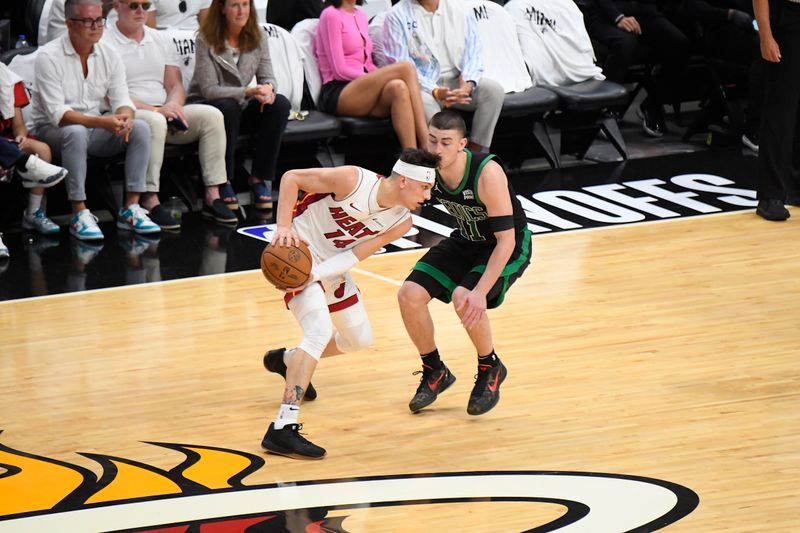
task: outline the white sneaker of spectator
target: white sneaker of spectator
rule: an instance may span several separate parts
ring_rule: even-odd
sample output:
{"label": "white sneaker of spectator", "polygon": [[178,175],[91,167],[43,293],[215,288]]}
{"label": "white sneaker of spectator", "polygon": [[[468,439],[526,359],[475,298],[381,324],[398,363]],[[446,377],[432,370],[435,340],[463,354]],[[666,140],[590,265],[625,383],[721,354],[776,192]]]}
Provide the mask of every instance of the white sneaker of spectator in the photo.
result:
{"label": "white sneaker of spectator", "polygon": [[87,209],[83,209],[73,216],[70,223],[70,233],[78,239],[83,240],[103,239],[104,235],[97,224],[98,219]]}
{"label": "white sneaker of spectator", "polygon": [[3,242],[1,233],[0,236],[0,259],[3,259],[11,257],[10,256],[9,250]]}
{"label": "white sneaker of spectator", "polygon": [[22,181],[23,187],[27,188],[40,187],[48,188],[60,182],[67,175],[68,171],[64,168],[44,161],[35,154],[29,155],[25,164],[17,167],[17,171]]}
{"label": "white sneaker of spectator", "polygon": [[133,231],[140,234],[147,234],[159,232],[162,229],[157,224],[153,223],[147,215],[145,210],[138,204],[132,204],[126,208],[121,208],[118,214],[117,223],[117,227],[122,230]]}
{"label": "white sneaker of spectator", "polygon": [[60,229],[59,226],[46,216],[43,210],[39,207],[33,214],[29,214],[27,210],[23,213],[22,225],[24,229],[34,230],[43,235],[51,235],[59,233]]}

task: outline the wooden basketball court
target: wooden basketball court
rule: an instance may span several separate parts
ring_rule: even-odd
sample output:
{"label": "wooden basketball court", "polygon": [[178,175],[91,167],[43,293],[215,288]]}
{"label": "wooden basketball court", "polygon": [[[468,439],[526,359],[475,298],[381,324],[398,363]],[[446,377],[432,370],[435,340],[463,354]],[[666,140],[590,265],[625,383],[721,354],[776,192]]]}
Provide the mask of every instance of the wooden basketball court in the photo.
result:
{"label": "wooden basketball court", "polygon": [[[413,416],[406,406],[418,383],[418,357],[406,335],[395,300],[397,288],[420,251],[377,256],[359,265],[355,277],[365,297],[376,340],[372,350],[322,360],[313,380],[320,398],[304,404],[301,416],[307,438],[329,449],[324,461],[304,462],[261,453],[259,443],[279,404],[284,382],[263,370],[260,359],[267,349],[296,344],[301,332],[275,292],[256,271],[0,303],[0,445],[0,515],[30,513],[29,522],[0,520],[0,531],[45,530],[33,520],[69,495],[76,485],[51,470],[44,458],[73,465],[103,479],[60,510],[72,510],[179,493],[172,485],[156,482],[159,470],[168,471],[186,459],[183,453],[147,441],[220,448],[264,458],[242,481],[245,486],[288,487],[291,482],[474,472],[590,473],[649,478],[680,485],[699,496],[697,508],[665,528],[675,532],[796,532],[800,518],[800,237],[796,208],[788,223],[767,223],[748,212],[534,237],[534,262],[492,317],[496,348],[510,370],[497,408],[483,417],[469,417],[465,408],[475,372],[474,353],[450,306],[433,304],[440,353],[459,381],[430,408]],[[553,531],[545,526],[569,512],[563,495],[531,502],[506,496],[464,499],[444,493],[437,499],[385,506],[363,503],[364,494],[328,512],[328,520],[341,516],[340,529],[304,529],[285,516],[288,531]],[[231,460],[192,477],[211,491],[233,486]],[[581,529],[579,519],[563,531],[618,531],[613,523]],[[110,529],[91,518],[75,530]],[[181,520],[157,516],[152,523],[176,524]],[[97,456],[117,458],[111,470]],[[237,515],[212,508],[209,517]]]}

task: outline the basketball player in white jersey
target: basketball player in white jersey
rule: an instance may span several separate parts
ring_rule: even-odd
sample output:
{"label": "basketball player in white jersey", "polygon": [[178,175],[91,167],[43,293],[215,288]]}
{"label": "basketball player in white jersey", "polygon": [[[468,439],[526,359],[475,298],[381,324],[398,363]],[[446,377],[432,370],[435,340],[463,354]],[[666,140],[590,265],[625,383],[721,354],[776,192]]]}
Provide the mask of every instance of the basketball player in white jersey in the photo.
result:
{"label": "basketball player in white jersey", "polygon": [[[388,178],[359,167],[316,168],[290,171],[282,176],[276,218],[277,226],[270,246],[298,246],[301,240],[309,245],[314,264],[310,280],[299,288],[287,291],[285,302],[303,330],[303,337],[297,348],[273,350],[267,353],[264,363],[268,370],[284,375],[286,384],[280,409],[262,441],[262,447],[269,452],[295,458],[320,459],[327,452],[300,435],[299,412],[301,400],[308,395],[312,375],[320,357],[366,348],[372,343],[371,327],[359,291],[348,271],[360,261],[370,256],[387,244],[404,236],[411,227],[410,210],[416,209],[430,197],[439,157],[419,149],[409,149],[403,152]],[[306,194],[295,203],[301,190]]]}

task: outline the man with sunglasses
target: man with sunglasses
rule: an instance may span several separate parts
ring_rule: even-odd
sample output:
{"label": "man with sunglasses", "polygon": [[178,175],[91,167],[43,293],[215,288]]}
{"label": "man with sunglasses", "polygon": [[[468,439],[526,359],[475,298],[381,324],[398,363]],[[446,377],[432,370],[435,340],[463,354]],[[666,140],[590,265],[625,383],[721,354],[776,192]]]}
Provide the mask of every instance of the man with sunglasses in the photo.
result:
{"label": "man with sunglasses", "polygon": [[201,104],[185,104],[185,92],[181,77],[180,63],[174,43],[162,32],[146,26],[147,10],[151,5],[149,1],[115,0],[113,9],[117,14],[117,22],[109,26],[102,40],[115,48],[120,55],[125,68],[128,88],[133,102],[136,106],[135,117],[147,121],[151,130],[151,152],[147,175],[147,193],[143,196],[142,205],[150,211],[152,220],[165,229],[177,229],[179,224],[159,203],[158,195],[165,143],[183,145],[199,141],[198,151],[205,190],[205,199],[202,211],[204,216],[226,224],[235,224],[238,219],[220,198],[218,186],[228,181],[225,163],[226,139],[224,117],[217,107]]}
{"label": "man with sunglasses", "polygon": [[[73,214],[70,224],[70,233],[80,240],[95,240],[104,238],[96,219],[86,207],[87,156],[107,157],[125,152],[125,200],[117,215],[117,228],[142,234],[160,232],[159,226],[153,223],[139,204],[140,195],[146,190],[146,173],[150,150],[150,128],[146,122],[134,119],[134,105],[129,96],[121,58],[113,48],[101,42],[105,22],[101,0],[65,0],[68,33],[42,47],[36,60],[32,116],[33,134],[47,143],[68,171],[67,190]],[[110,104],[111,113],[102,114],[106,101]]]}
{"label": "man with sunglasses", "polygon": [[148,14],[147,25],[154,28],[177,28],[197,31],[199,27],[206,15],[211,4],[211,0],[153,0],[153,4],[155,9]]}

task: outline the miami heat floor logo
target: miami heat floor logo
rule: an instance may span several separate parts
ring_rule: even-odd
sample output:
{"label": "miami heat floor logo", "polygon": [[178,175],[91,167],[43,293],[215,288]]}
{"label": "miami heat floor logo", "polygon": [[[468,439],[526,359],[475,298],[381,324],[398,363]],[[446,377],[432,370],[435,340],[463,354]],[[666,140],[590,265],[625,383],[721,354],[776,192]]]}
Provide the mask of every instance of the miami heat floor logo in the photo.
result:
{"label": "miami heat floor logo", "polygon": [[143,533],[220,533],[251,532],[332,533],[347,532],[346,516],[328,517],[330,512],[357,508],[474,502],[532,502],[560,504],[568,510],[547,524],[531,524],[527,532],[580,532],[603,533],[655,531],[683,518],[698,505],[698,496],[690,489],[665,481],[639,477],[593,473],[527,471],[477,472],[405,475],[246,486],[241,481],[264,465],[262,457],[238,451],[205,446],[149,442],[182,453],[186,459],[168,471],[123,458],[96,454],[81,454],[101,464],[103,473],[99,480],[89,469],[13,449],[0,444],[0,532],[68,532],[119,531]]}

